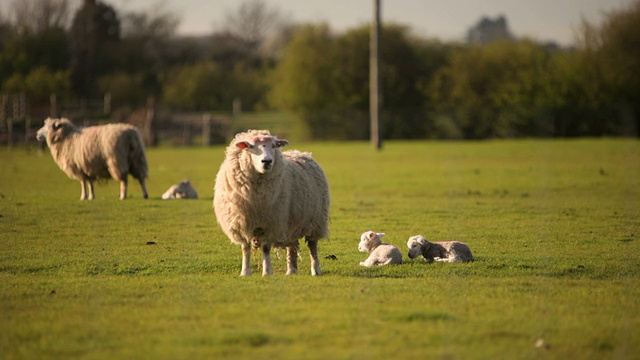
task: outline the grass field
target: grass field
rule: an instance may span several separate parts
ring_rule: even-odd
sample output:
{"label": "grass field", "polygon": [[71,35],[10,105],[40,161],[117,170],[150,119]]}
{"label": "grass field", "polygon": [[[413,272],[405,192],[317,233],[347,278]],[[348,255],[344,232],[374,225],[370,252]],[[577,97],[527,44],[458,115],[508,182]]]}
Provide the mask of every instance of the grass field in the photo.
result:
{"label": "grass field", "polygon": [[[387,142],[383,151],[376,154],[367,143],[323,143],[293,144],[289,147],[312,151],[327,172],[332,192],[331,239],[319,244],[324,275],[311,278],[305,245],[299,275],[285,277],[286,259],[274,259],[275,276],[240,278],[240,248],[227,239],[216,224],[211,202],[215,175],[223,157],[224,147],[148,149],[150,199],[144,200],[138,185],[132,182],[127,201],[118,201],[118,183],[111,181],[96,186],[96,200],[80,202],[80,184],[65,177],[47,152],[25,148],[0,149],[0,359],[137,359],[267,358],[349,359],[404,358],[471,359],[637,359],[640,354],[640,147],[638,140],[590,139],[465,142]],[[426,264],[423,259],[408,260],[405,239],[418,233],[434,241],[454,239],[468,243],[477,260],[469,264]],[[368,256],[356,250],[360,234],[369,229],[387,233],[385,240],[402,249],[404,265],[364,269],[357,264]],[[189,177],[201,196],[200,200],[162,201],[159,197],[173,182]],[[333,253],[338,260],[323,259]]]}

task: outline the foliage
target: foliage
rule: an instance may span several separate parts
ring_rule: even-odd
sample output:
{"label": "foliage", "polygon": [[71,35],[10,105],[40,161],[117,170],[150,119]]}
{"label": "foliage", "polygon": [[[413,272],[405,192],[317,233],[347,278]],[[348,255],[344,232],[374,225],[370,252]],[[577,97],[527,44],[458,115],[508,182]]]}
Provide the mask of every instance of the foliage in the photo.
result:
{"label": "foliage", "polygon": [[[176,32],[180,17],[160,5],[138,12],[119,11],[106,1],[84,1],[73,16],[69,27],[69,0],[12,0],[12,12],[0,19],[0,88],[10,96],[25,91],[28,105],[44,103],[50,92],[64,93],[85,103],[91,98],[102,98],[102,91],[111,91],[114,108],[144,106],[148,97],[157,98],[160,106],[186,111],[231,111],[233,101],[240,99],[244,110],[266,110],[286,111],[297,120],[294,132],[307,139],[367,139],[369,131],[369,26],[365,25],[337,33],[326,24],[290,24],[279,9],[269,7],[261,0],[244,1],[227,13],[226,27],[204,37],[177,37]],[[640,127],[640,79],[632,75],[640,72],[639,33],[640,1],[635,0],[628,6],[603,14],[601,23],[584,23],[578,31],[577,48],[564,49],[523,39],[477,44],[444,43],[416,36],[406,26],[388,23],[382,27],[381,68],[382,93],[381,122],[383,137],[390,139],[435,138],[462,138],[471,139],[513,137],[638,136]]]}
{"label": "foliage", "polygon": [[[640,352],[639,254],[640,214],[640,144],[635,140],[602,140],[542,140],[461,142],[387,141],[384,152],[373,152],[366,143],[312,143],[290,147],[312,152],[327,172],[332,192],[331,240],[319,244],[324,275],[311,278],[304,243],[300,275],[286,277],[284,252],[272,257],[276,272],[273,277],[239,278],[240,249],[228,241],[217,225],[211,207],[213,180],[224,155],[224,148],[148,149],[151,199],[142,200],[139,188],[131,183],[130,199],[118,201],[118,184],[113,181],[98,185],[96,201],[78,201],[79,184],[67,178],[47,155],[34,148],[0,149],[0,231],[3,235],[0,250],[0,344],[5,358],[297,358],[416,358],[489,359],[631,358]],[[455,239],[469,244],[477,260],[469,264],[426,264],[423,259],[407,260],[400,266],[364,268],[357,264],[367,256],[357,251],[359,233],[370,229],[387,232],[385,240],[403,249],[406,238],[419,232],[433,241]],[[181,178],[190,178],[202,199],[164,202],[159,195]],[[332,253],[338,260],[323,258]]]}

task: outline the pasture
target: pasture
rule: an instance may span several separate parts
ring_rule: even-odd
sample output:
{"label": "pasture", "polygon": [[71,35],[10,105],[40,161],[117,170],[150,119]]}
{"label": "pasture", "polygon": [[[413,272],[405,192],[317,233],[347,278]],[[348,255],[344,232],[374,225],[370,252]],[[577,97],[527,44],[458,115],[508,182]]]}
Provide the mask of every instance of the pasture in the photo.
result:
{"label": "pasture", "polygon": [[[150,167],[149,200],[142,199],[139,185],[130,178],[129,199],[119,201],[117,181],[97,183],[95,201],[79,201],[80,185],[57,168],[48,152],[32,148],[0,149],[0,352],[3,359],[223,358],[348,359],[417,358],[452,359],[632,359],[640,354],[640,143],[633,139],[583,139],[468,142],[388,142],[378,154],[366,143],[293,143],[287,148],[311,151],[327,173],[332,192],[331,240],[319,243],[323,276],[310,277],[307,246],[301,245],[300,275],[285,277],[285,253],[272,257],[275,276],[262,278],[253,259],[254,276],[240,279],[240,247],[230,243],[216,224],[211,202],[215,177],[225,148],[154,148],[146,150]],[[469,244],[477,261],[467,264],[425,263],[424,259],[409,260],[406,254],[406,238],[420,233],[431,241],[458,240]],[[387,233],[384,241],[398,246],[404,254],[403,265],[372,268],[358,266],[368,255],[357,251],[360,234],[368,229]],[[171,184],[190,178],[201,199],[163,201],[159,197]]]}

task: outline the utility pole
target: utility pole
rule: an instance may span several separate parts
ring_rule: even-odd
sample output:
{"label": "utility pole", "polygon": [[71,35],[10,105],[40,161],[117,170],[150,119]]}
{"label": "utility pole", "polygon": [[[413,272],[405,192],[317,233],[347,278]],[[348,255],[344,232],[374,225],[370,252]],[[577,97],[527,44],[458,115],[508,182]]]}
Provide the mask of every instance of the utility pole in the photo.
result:
{"label": "utility pole", "polygon": [[380,4],[381,0],[373,0],[373,20],[371,24],[370,39],[370,132],[371,142],[376,150],[382,149],[382,138],[380,132],[380,88],[380,73],[379,69],[380,57]]}

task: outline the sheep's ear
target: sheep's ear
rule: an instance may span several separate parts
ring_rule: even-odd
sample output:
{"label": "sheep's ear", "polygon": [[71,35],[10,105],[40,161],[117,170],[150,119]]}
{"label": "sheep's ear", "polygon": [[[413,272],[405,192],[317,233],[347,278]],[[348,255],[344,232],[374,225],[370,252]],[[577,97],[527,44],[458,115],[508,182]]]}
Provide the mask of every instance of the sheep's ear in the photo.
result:
{"label": "sheep's ear", "polygon": [[387,235],[385,234],[387,233],[377,233],[377,235],[381,238]]}
{"label": "sheep's ear", "polygon": [[57,129],[61,128],[62,124],[60,121],[53,121],[53,129],[55,130],[59,130]]}
{"label": "sheep's ear", "polygon": [[369,239],[373,239],[375,237],[375,233],[372,231],[370,231],[367,236]]}
{"label": "sheep's ear", "polygon": [[275,139],[275,147],[277,148],[285,146],[289,144],[289,142],[287,140],[283,139]]}
{"label": "sheep's ear", "polygon": [[241,142],[237,142],[236,145],[238,148],[243,149],[251,148],[254,146],[247,141],[239,141]]}

